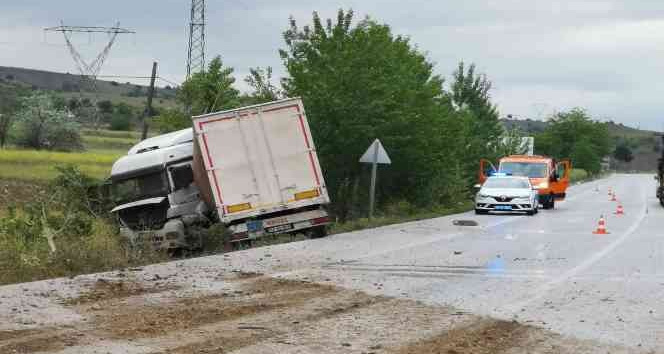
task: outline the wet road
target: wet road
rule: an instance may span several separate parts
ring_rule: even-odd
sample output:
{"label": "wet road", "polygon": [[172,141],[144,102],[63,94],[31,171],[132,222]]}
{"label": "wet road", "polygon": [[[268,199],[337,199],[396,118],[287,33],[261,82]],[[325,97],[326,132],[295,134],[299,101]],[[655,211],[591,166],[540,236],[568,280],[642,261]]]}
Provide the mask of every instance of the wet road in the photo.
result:
{"label": "wet road", "polygon": [[[569,337],[628,347],[630,353],[664,353],[664,210],[654,197],[655,184],[652,175],[616,175],[608,178],[571,187],[568,200],[557,205],[555,210],[543,210],[536,216],[514,215],[476,215],[467,213],[336,235],[324,238],[251,249],[227,254],[170,262],[146,267],[132,277],[148,279],[146,283],[166,277],[183,289],[179,296],[191,296],[190,291],[218,292],[228,290],[229,283],[219,278],[220,272],[242,271],[263,273],[271,276],[311,281],[365,291],[372,295],[382,295],[417,300],[433,305],[451,306],[456,311],[511,320],[551,330]],[[38,324],[48,327],[81,326],[82,316],[57,299],[75,296],[85,284],[96,284],[97,274],[69,279],[61,279],[0,287],[0,331],[31,328]],[[600,215],[606,216],[608,235],[593,235]],[[618,203],[610,201],[607,190],[612,187],[625,211],[623,216],[614,215]],[[479,226],[455,226],[454,220],[476,220]],[[593,353],[607,353],[598,347]],[[44,297],[47,292],[56,295]]]}
{"label": "wet road", "polygon": [[[451,305],[470,312],[532,324],[577,337],[644,348],[658,348],[664,353],[664,211],[654,197],[654,183],[651,175],[617,175],[610,178],[573,187],[568,201],[558,204],[555,210],[546,210],[534,217],[511,215],[476,216],[470,213],[454,216],[478,220],[483,227],[478,229],[468,228],[459,236],[360,259],[331,267],[373,278],[386,291],[430,302]],[[608,187],[612,187],[625,210],[623,217],[614,214],[618,203],[609,201]],[[605,215],[609,235],[593,235],[600,215]]]}
{"label": "wet road", "polygon": [[[225,260],[229,266],[260,271],[279,276],[329,282],[375,294],[410,298],[432,304],[449,305],[470,313],[520,321],[570,336],[664,353],[664,210],[654,197],[654,181],[651,175],[615,175],[609,178],[570,187],[568,200],[557,204],[555,210],[543,210],[536,216],[514,215],[476,215],[468,213],[334,236],[327,238],[240,252]],[[606,216],[608,235],[593,235],[600,215]],[[614,215],[618,204],[609,200],[608,188],[612,187],[625,211],[623,216]],[[478,227],[453,226],[453,220],[471,219],[479,221]],[[273,258],[256,258],[269,253]],[[213,264],[208,260],[201,260],[200,264]]]}

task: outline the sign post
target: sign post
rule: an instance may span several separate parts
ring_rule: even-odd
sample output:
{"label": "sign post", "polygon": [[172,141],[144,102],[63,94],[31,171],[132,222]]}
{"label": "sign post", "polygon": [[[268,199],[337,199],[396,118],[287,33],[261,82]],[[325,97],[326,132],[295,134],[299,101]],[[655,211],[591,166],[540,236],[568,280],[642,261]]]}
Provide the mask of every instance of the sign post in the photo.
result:
{"label": "sign post", "polygon": [[391,161],[387,153],[378,138],[376,139],[358,161],[362,163],[371,163],[372,165],[371,184],[370,189],[369,212],[369,218],[372,220],[375,206],[375,191],[377,175],[377,168],[378,164],[391,164]]}

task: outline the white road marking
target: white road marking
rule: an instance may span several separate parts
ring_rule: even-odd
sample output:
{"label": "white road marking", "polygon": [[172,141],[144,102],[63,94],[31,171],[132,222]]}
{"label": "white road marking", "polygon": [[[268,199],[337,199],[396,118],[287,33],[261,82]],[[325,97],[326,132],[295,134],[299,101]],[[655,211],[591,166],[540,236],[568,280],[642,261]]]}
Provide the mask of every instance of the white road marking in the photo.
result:
{"label": "white road marking", "polygon": [[610,253],[629,238],[639,227],[645,218],[646,214],[647,199],[642,187],[638,186],[642,201],[642,206],[634,223],[621,235],[608,245],[599,251],[593,254],[583,262],[559,276],[539,287],[533,291],[522,296],[525,300],[509,304],[501,308],[494,311],[496,315],[504,314],[513,315],[521,311],[521,309],[530,304],[545,297],[555,288],[581,272],[589,268]]}

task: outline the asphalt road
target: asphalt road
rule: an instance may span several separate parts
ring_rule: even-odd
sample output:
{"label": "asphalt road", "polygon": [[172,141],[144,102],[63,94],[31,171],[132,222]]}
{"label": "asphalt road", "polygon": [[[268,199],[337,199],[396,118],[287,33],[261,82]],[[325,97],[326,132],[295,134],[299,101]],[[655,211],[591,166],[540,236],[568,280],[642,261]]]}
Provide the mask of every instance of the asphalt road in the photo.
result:
{"label": "asphalt road", "polygon": [[[412,326],[413,312],[405,308],[415,300],[433,308],[445,308],[460,312],[460,316],[483,316],[517,321],[586,342],[586,350],[561,352],[607,353],[614,345],[629,353],[664,353],[664,210],[654,197],[653,175],[616,175],[609,178],[570,187],[567,201],[558,203],[555,210],[543,210],[537,215],[476,215],[467,213],[243,251],[148,266],[128,274],[124,271],[0,287],[0,331],[37,330],[40,337],[54,330],[90,330],[81,334],[88,343],[68,344],[62,353],[86,353],[101,349],[114,353],[146,353],[146,347],[169,346],[164,343],[194,338],[202,327],[193,327],[191,333],[168,332],[162,339],[100,342],[99,327],[106,322],[100,312],[134,305],[139,313],[146,307],[165,302],[168,318],[172,317],[168,304],[194,296],[228,294],[238,287],[227,277],[236,271],[257,272],[273,277],[316,282],[405,300],[381,315],[366,308],[364,317],[349,311],[343,323],[337,317],[329,319],[330,330],[318,323],[306,328],[320,328],[319,339],[332,336],[357,336],[380,327],[384,338],[396,337],[389,329],[399,325]],[[75,297],[99,285],[99,278],[125,282],[130,278],[146,289],[160,283],[164,290],[150,290],[120,301],[89,305],[90,309],[67,305],[62,299]],[[444,328],[429,325],[414,328],[411,338],[404,336],[403,341]],[[593,235],[600,215],[606,216],[608,235]],[[614,215],[618,204],[609,200],[608,187],[613,187],[626,215]],[[322,346],[320,352],[341,353],[367,351]],[[476,220],[479,226],[456,226],[454,220]],[[368,315],[378,316],[359,329],[358,321]],[[250,347],[248,353],[266,352],[264,347]],[[215,327],[208,332],[215,334],[224,332]],[[515,347],[510,353],[529,352]],[[393,316],[391,322],[384,321],[388,313]],[[108,317],[112,319],[124,318],[124,314]],[[311,338],[301,339],[304,347]]]}
{"label": "asphalt road", "polygon": [[[377,294],[409,298],[433,304],[448,305],[471,313],[505,319],[512,319],[574,337],[664,353],[664,210],[654,197],[655,184],[651,175],[615,175],[609,178],[571,187],[567,201],[556,204],[556,210],[543,210],[536,216],[514,215],[476,215],[470,213],[335,236],[323,240],[278,246],[265,251],[282,260],[278,265],[270,259],[262,259],[256,264],[252,264],[256,251],[234,257],[228,263],[244,269],[248,267],[278,275],[324,281]],[[623,216],[614,215],[618,204],[609,200],[608,187],[612,187],[625,211]],[[608,235],[593,235],[601,215],[606,218]],[[453,220],[475,219],[480,225],[476,227],[453,226]]]}
{"label": "asphalt road", "polygon": [[[443,240],[392,254],[388,257],[363,259],[361,263],[348,268],[361,267],[384,274],[387,281],[399,282],[403,279],[418,278],[427,282],[418,282],[413,289],[416,298],[450,305],[473,312],[504,318],[515,318],[524,323],[531,323],[578,337],[664,350],[664,211],[654,197],[654,183],[651,175],[618,175],[611,178],[571,188],[569,199],[554,210],[543,211],[537,216],[492,215],[479,217],[469,214],[456,217],[480,220],[486,228],[449,240]],[[618,203],[609,201],[607,190],[612,187],[625,210],[625,216],[614,215]],[[609,235],[592,235],[601,214],[606,217]],[[450,258],[448,253],[457,251],[460,255]]]}

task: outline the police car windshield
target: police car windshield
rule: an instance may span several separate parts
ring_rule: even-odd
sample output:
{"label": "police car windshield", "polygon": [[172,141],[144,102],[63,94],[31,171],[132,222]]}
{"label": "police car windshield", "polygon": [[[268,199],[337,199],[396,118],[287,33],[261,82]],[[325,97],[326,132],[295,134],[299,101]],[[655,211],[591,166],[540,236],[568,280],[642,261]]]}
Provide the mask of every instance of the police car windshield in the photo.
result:
{"label": "police car windshield", "polygon": [[525,189],[529,189],[530,187],[529,183],[525,180],[518,178],[506,178],[502,177],[500,178],[489,178],[485,183],[483,187],[490,188],[506,188]]}
{"label": "police car windshield", "polygon": [[532,178],[545,178],[547,175],[547,165],[544,163],[520,162],[504,162],[500,164],[500,172],[516,176],[522,176]]}

